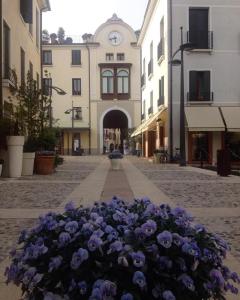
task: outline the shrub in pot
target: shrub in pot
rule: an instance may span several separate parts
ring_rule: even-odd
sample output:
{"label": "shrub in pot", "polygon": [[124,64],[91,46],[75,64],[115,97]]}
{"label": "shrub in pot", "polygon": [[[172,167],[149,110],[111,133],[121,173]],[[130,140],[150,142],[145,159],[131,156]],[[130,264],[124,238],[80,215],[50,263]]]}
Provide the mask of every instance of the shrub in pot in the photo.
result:
{"label": "shrub in pot", "polygon": [[120,159],[124,158],[123,157],[122,153],[118,150],[114,150],[108,155],[108,159],[109,158],[111,162],[111,166],[113,170],[118,170],[120,167]]}
{"label": "shrub in pot", "polygon": [[22,175],[25,176],[29,176],[33,175],[34,164],[35,154],[38,148],[38,140],[37,138],[33,136],[28,136],[24,144],[23,151],[23,158]]}
{"label": "shrub in pot", "polygon": [[19,240],[19,247],[11,252],[12,263],[6,270],[7,282],[12,282],[21,287],[26,299],[70,299],[111,300],[115,299],[128,300],[158,299],[163,300],[224,300],[226,291],[238,293],[236,286],[240,281],[239,276],[224,265],[223,261],[230,246],[217,235],[211,233],[202,225],[194,224],[191,216],[182,207],[172,208],[167,205],[155,205],[147,199],[137,200],[130,204],[125,203],[121,199],[114,198],[108,203],[97,203],[89,208],[80,207],[75,209],[71,203],[66,206],[66,210],[64,214],[51,213],[39,218],[38,224],[32,229],[21,233]]}

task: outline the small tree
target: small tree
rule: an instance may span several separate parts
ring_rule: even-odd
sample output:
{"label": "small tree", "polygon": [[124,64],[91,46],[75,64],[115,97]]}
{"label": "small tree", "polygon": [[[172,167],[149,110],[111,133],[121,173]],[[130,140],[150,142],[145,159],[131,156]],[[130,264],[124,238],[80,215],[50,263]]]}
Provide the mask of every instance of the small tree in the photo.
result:
{"label": "small tree", "polygon": [[59,44],[64,44],[65,40],[65,30],[61,27],[59,27],[57,35]]}
{"label": "small tree", "polygon": [[42,31],[42,40],[43,44],[48,44],[50,40],[50,36],[48,31],[45,29]]}
{"label": "small tree", "polygon": [[56,33],[52,33],[50,34],[51,44],[58,44],[57,37]]}

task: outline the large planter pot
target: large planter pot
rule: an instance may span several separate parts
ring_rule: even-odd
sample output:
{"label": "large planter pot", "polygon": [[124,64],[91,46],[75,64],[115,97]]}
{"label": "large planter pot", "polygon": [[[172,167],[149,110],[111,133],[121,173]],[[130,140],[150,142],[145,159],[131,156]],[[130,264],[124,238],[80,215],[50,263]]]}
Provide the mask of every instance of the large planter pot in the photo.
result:
{"label": "large planter pot", "polygon": [[35,152],[31,153],[23,153],[23,157],[22,174],[24,176],[29,176],[33,175],[34,163],[35,156]]}
{"label": "large planter pot", "polygon": [[7,136],[7,141],[9,160],[9,177],[20,177],[22,172],[23,149],[24,140],[24,136]]}
{"label": "large planter pot", "polygon": [[48,175],[53,173],[54,171],[54,164],[55,156],[51,155],[45,155],[37,154],[36,157],[35,162],[36,174],[43,175]]}
{"label": "large planter pot", "polygon": [[119,170],[120,169],[120,165],[121,163],[119,158],[117,159],[112,158],[111,160],[110,158],[111,164],[111,166],[113,170]]}

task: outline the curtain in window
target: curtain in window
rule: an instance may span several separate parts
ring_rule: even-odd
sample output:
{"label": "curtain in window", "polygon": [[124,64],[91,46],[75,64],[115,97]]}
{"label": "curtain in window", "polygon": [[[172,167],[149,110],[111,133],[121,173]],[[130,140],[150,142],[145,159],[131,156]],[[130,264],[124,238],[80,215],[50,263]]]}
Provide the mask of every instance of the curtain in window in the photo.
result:
{"label": "curtain in window", "polygon": [[120,70],[117,74],[118,90],[118,94],[128,94],[129,92],[129,74],[128,72],[124,70]]}
{"label": "curtain in window", "polygon": [[112,95],[113,91],[113,72],[111,70],[107,70],[102,72],[102,92],[105,94],[111,93]]}

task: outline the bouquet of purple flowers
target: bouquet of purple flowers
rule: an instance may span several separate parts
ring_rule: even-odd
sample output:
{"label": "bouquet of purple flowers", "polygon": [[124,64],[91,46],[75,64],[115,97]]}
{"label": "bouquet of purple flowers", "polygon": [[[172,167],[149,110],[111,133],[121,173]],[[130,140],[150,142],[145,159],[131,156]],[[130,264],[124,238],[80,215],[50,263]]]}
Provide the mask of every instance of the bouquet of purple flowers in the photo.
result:
{"label": "bouquet of purple flowers", "polygon": [[47,300],[70,299],[111,300],[115,299],[128,300],[156,299],[167,300],[202,300],[213,299],[224,300],[226,291],[238,294],[236,284],[240,283],[240,279],[236,273],[231,271],[222,263],[229,248],[225,241],[218,236],[208,232],[204,226],[194,224],[191,216],[182,207],[172,208],[167,205],[155,205],[148,199],[135,200],[130,205],[119,199],[114,198],[108,203],[96,203],[90,208],[74,208],[70,202],[66,207],[65,213],[61,214],[51,213],[39,218],[38,224],[31,230],[22,232],[19,239],[19,247],[11,253],[12,263],[6,270],[7,282],[12,282],[21,286],[25,299],[42,299]]}

